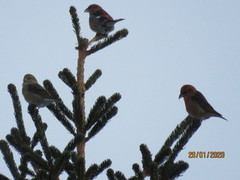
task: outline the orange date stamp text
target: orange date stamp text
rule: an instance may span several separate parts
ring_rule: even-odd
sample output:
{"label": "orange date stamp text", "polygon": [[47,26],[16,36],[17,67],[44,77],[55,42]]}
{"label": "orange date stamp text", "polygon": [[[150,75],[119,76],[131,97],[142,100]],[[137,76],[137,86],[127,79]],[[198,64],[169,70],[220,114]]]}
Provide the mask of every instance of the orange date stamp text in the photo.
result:
{"label": "orange date stamp text", "polygon": [[225,158],[225,152],[223,151],[192,151],[188,152],[188,158]]}

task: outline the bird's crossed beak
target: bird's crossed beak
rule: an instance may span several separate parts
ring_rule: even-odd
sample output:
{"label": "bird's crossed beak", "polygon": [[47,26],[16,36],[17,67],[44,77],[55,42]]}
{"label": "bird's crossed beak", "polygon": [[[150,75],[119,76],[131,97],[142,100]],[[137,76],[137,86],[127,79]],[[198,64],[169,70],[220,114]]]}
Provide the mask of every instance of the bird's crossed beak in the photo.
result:
{"label": "bird's crossed beak", "polygon": [[83,11],[85,12],[89,12],[88,8]]}
{"label": "bird's crossed beak", "polygon": [[178,98],[179,99],[183,97],[181,93]]}

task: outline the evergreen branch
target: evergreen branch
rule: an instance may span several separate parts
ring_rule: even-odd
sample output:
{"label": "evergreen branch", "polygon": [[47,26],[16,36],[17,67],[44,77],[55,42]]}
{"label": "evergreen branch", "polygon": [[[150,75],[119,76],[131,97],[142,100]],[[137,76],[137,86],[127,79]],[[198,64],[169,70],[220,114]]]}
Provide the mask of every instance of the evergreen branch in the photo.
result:
{"label": "evergreen branch", "polygon": [[[22,158],[26,156],[25,155],[26,153],[33,154],[33,156],[36,156],[32,149],[28,145],[21,141],[18,140],[21,138],[16,138],[19,134],[18,132],[13,132],[12,130],[12,134],[7,135],[6,138],[8,141],[10,145],[11,145],[21,154]],[[32,172],[27,168],[27,164],[26,163],[24,164],[21,163],[19,167],[19,169],[21,172],[21,177],[23,177],[27,174],[25,173],[32,174]],[[16,131],[18,131],[19,130],[15,128]],[[20,162],[26,162],[24,161],[20,160],[22,161]],[[42,161],[44,161],[43,158]]]}
{"label": "evergreen branch", "polygon": [[59,72],[59,76],[63,81],[64,82],[72,89],[73,93],[74,99],[72,103],[73,109],[73,119],[77,127],[79,127],[81,123],[81,120],[83,116],[83,112],[81,111],[80,102],[81,97],[78,85],[76,80],[72,73],[67,69],[66,68],[62,70],[64,71]]}
{"label": "evergreen branch", "polygon": [[143,176],[148,176],[150,173],[150,166],[152,162],[152,158],[151,155],[152,157],[151,153],[148,148],[147,145],[143,144],[140,145],[140,150],[142,154],[142,158],[143,172]]}
{"label": "evergreen branch", "polygon": [[171,148],[169,147],[162,147],[161,149],[155,156],[154,162],[155,162],[159,165],[165,161],[167,157],[171,154]]}
{"label": "evergreen branch", "polygon": [[67,115],[67,119],[68,118],[72,121],[74,122],[73,113],[67,108],[68,107],[63,104],[64,103],[59,103],[58,106],[59,108],[66,117]]}
{"label": "evergreen branch", "polygon": [[[31,173],[27,166],[27,161],[23,159],[25,158],[21,157],[20,162],[20,164],[18,168],[19,168],[20,173],[21,177],[25,177],[23,178],[24,180],[29,171]],[[31,174],[33,177],[34,174],[35,173]]]}
{"label": "evergreen branch", "polygon": [[187,163],[183,161],[179,161],[175,163],[174,163],[171,169],[169,176],[170,179],[175,179],[175,178],[180,176],[181,174],[182,173],[187,170],[189,166],[188,163]]}
{"label": "evergreen branch", "polygon": [[[86,130],[90,129],[94,124],[98,122],[101,123],[101,119],[111,110],[109,109],[113,109],[113,105],[121,99],[121,95],[118,93],[116,93],[114,94],[107,100],[107,102],[104,96],[100,96],[95,103],[89,114],[86,127],[85,126]],[[104,104],[104,102],[105,100],[106,102]],[[116,115],[115,113],[114,115]]]}
{"label": "evergreen branch", "polygon": [[[26,142],[21,141],[21,138],[19,138],[19,134],[18,129],[12,127],[11,134],[7,135],[6,138],[11,145],[22,155],[22,162],[26,162],[26,160],[30,161],[33,165],[35,168],[34,161],[36,165],[37,163],[39,168],[40,166],[42,169],[46,169],[48,168],[47,164],[43,158],[42,160],[41,154],[42,156],[41,152],[39,153],[38,151],[34,152],[33,153],[33,149],[28,145],[24,143]],[[32,174],[30,170],[26,171],[25,170],[20,173],[24,176],[25,173]],[[19,165],[23,168],[28,169],[26,165],[24,167],[24,164]],[[33,159],[28,159],[31,158]],[[29,158],[26,158],[27,157]]]}
{"label": "evergreen branch", "polygon": [[153,162],[150,164],[150,173],[151,171],[150,176],[150,180],[159,180],[159,176],[160,176],[157,163]]}
{"label": "evergreen branch", "polygon": [[87,43],[85,39],[83,39],[80,35],[80,30],[81,30],[78,16],[76,10],[77,9],[73,6],[71,6],[69,11],[70,13],[71,14],[73,27],[77,38],[78,43],[78,47],[81,49],[82,46],[86,46]]}
{"label": "evergreen branch", "polygon": [[112,163],[110,159],[106,159],[108,160],[104,160],[99,166],[99,168],[97,174],[98,175],[104,171],[106,169],[110,167]]}
{"label": "evergreen branch", "polygon": [[107,113],[106,111],[106,113],[93,127],[88,134],[88,138],[87,138],[88,140],[95,136],[109,121],[112,117],[116,115],[118,111],[118,108],[115,106],[113,106],[110,110],[109,109]]}
{"label": "evergreen branch", "polygon": [[[32,153],[30,153],[30,155],[25,156],[26,154],[23,155],[23,159],[24,158],[27,160],[25,161],[30,161],[31,164],[34,170],[34,172],[36,172],[38,176],[40,170],[43,169],[48,169],[47,165],[47,161],[44,159],[43,158],[43,153],[42,151],[38,149],[39,150],[36,150]],[[31,158],[31,154],[34,154],[33,156],[35,157],[33,158],[38,158],[41,160],[38,162],[38,159],[32,161]],[[34,161],[37,162],[37,164],[35,163],[34,162]],[[40,162],[42,163],[39,163]]]}
{"label": "evergreen branch", "polygon": [[87,180],[88,178],[89,180],[94,179],[94,176],[95,178],[99,168],[97,164],[92,164],[87,170],[85,175]]}
{"label": "evergreen branch", "polygon": [[37,131],[39,135],[40,141],[41,147],[42,145],[43,153],[44,151],[45,156],[50,164],[52,163],[52,159],[51,154],[48,143],[46,137],[42,121],[37,109],[33,106],[30,105],[28,108],[29,114],[30,114],[35,125]]}
{"label": "evergreen branch", "polygon": [[62,102],[62,101],[59,95],[53,85],[50,80],[44,80],[43,83],[44,87],[52,97]]}
{"label": "evergreen branch", "polygon": [[[27,165],[27,161],[25,157],[26,153],[30,154],[34,154],[33,155],[32,157],[37,158],[38,154],[34,153],[32,149],[28,146],[30,145],[25,144],[25,142],[20,141],[18,129],[14,128],[12,128],[12,134],[7,135],[6,138],[8,140],[9,144],[11,144],[22,156],[21,160],[21,164],[19,165],[19,169],[21,173],[21,177],[24,179],[25,179],[24,177],[28,174],[34,176],[34,172],[28,169]],[[37,163],[42,163],[40,162],[45,161],[39,157],[40,159],[41,160],[37,159]],[[34,163],[34,161],[32,160],[30,160],[33,165]],[[46,166],[41,167],[44,168],[46,168]],[[35,167],[34,164],[33,167]],[[14,130],[16,131],[13,131]]]}
{"label": "evergreen branch", "polygon": [[27,175],[34,176],[35,174],[33,171],[28,168],[28,162],[24,157],[23,155],[20,160],[21,164],[20,162],[19,169],[21,173],[21,176],[25,178]]}
{"label": "evergreen branch", "polygon": [[35,180],[47,180],[51,179],[48,174],[48,172],[41,170],[39,170],[39,171],[34,179]]}
{"label": "evergreen branch", "polygon": [[6,141],[2,140],[0,140],[0,149],[3,155],[5,162],[7,165],[11,173],[14,178],[14,179],[18,179],[18,180],[22,179],[18,171],[16,164],[14,160],[13,154],[8,145]]}
{"label": "evergreen branch", "polygon": [[86,90],[90,89],[90,88],[98,79],[102,74],[102,71],[99,69],[97,69],[89,78],[86,82],[85,84],[85,88]]}
{"label": "evergreen branch", "polygon": [[104,39],[106,40],[101,41],[95,45],[91,47],[91,49],[87,51],[87,55],[93,54],[94,53],[104,48],[121,39],[127,36],[128,35],[128,31],[127,29],[123,29],[119,31],[118,31],[113,35],[109,36],[106,38]]}
{"label": "evergreen branch", "polygon": [[64,67],[63,71],[60,71],[58,75],[61,80],[68,86],[72,89],[74,93],[77,93],[78,92],[77,83],[77,82],[74,76],[69,69],[65,68]]}
{"label": "evergreen branch", "polygon": [[28,144],[27,144],[21,139],[19,130],[16,128],[12,128],[11,130],[11,134],[7,135],[6,138],[8,140],[9,144],[13,146],[18,152],[22,154],[26,152],[32,152],[32,150],[29,146]]}
{"label": "evergreen branch", "polygon": [[19,130],[16,128],[12,128],[11,130],[11,134],[14,139],[15,142],[20,145],[24,144],[24,143],[21,138]]}
{"label": "evergreen branch", "polygon": [[78,144],[83,141],[84,141],[85,137],[83,136],[85,135],[79,134],[75,136],[67,145],[64,150],[64,152],[69,151],[73,151]]}
{"label": "evergreen branch", "polygon": [[58,101],[59,99],[59,103],[57,103],[57,105],[62,112],[71,120],[73,120],[73,115],[71,111],[66,107],[59,95],[56,90],[53,86],[51,82],[49,80],[45,80],[43,83],[43,84],[45,88],[52,96],[53,97],[57,99]]}
{"label": "evergreen branch", "polygon": [[55,160],[54,176],[54,177],[58,177],[66,167],[68,164],[70,157],[70,153],[67,151],[65,151],[61,154],[62,155]]}
{"label": "evergreen branch", "polygon": [[190,118],[190,120],[191,120],[189,125],[182,135],[181,137],[175,145],[172,151],[172,153],[169,157],[166,163],[173,162],[179,153],[190,139],[197,130],[201,125],[201,120],[195,119]]}
{"label": "evergreen branch", "polygon": [[[34,132],[36,133],[34,134],[31,142],[31,148],[33,149],[37,144],[40,140],[40,138],[38,132]],[[48,126],[47,125],[46,123],[43,123],[43,127],[44,133],[46,131]]]}
{"label": "evergreen branch", "polygon": [[[80,98],[81,98],[79,94],[74,94],[74,98],[72,104],[73,107],[74,121],[77,127],[81,127],[84,128],[82,127],[83,121],[82,123],[83,112],[81,111],[80,102]],[[81,133],[83,133],[82,131]]]}
{"label": "evergreen branch", "polygon": [[96,177],[111,165],[111,163],[112,163],[110,159],[106,159],[108,160],[104,160],[100,165],[94,164],[91,165],[86,172],[86,179],[94,179]]}
{"label": "evergreen branch", "polygon": [[56,147],[54,146],[50,146],[50,150],[53,158],[55,159],[59,158],[62,154],[60,150]]}
{"label": "evergreen branch", "polygon": [[[58,73],[58,77],[69,87],[72,88],[71,84],[70,83],[64,74],[63,71],[61,71]],[[69,71],[67,68],[66,69]]]}
{"label": "evergreen branch", "polygon": [[91,109],[87,119],[87,122],[85,127],[86,131],[88,130],[97,122],[98,118],[99,110],[102,109],[102,108],[106,102],[106,98],[103,96],[99,96],[94,105]]}
{"label": "evergreen branch", "polygon": [[76,179],[76,176],[74,172],[74,165],[72,163],[68,162],[65,168],[66,173],[68,173],[69,177],[75,177],[75,179],[74,180]]}
{"label": "evergreen branch", "polygon": [[57,106],[53,104],[49,104],[47,107],[54,115],[60,122],[71,134],[76,135],[75,129],[72,125],[64,115]]}
{"label": "evergreen branch", "polygon": [[26,143],[30,144],[30,138],[27,136],[23,120],[22,114],[22,110],[18,94],[16,88],[14,84],[9,84],[8,86],[8,90],[11,96],[13,104],[15,117],[17,126],[20,132],[21,136],[21,137]]}
{"label": "evergreen branch", "polygon": [[133,164],[132,168],[134,172],[136,177],[137,177],[138,180],[144,180],[143,173],[143,172],[140,168],[140,166],[136,163],[134,164]]}
{"label": "evergreen branch", "polygon": [[58,75],[60,79],[72,89],[73,93],[74,99],[72,103],[73,107],[73,119],[77,127],[78,127],[77,123],[79,123],[81,118],[82,118],[82,113],[80,109],[80,96],[79,89],[77,85],[77,82],[74,76],[69,69],[65,68],[64,67],[63,71],[60,71]]}
{"label": "evergreen branch", "polygon": [[7,140],[10,145],[14,147],[17,151],[21,152],[21,150],[19,146],[19,144],[18,144],[13,136],[14,135],[8,134],[6,137]]}
{"label": "evergreen branch", "polygon": [[[80,26],[79,21],[75,7],[71,6],[70,8],[70,12],[72,19],[73,26],[78,41],[78,45],[77,49],[78,51],[77,72],[77,81],[76,85],[78,92],[73,92],[74,96],[74,99],[72,103],[73,107],[74,120],[77,130],[77,134],[85,134],[86,117],[85,116],[85,93],[84,72],[84,65],[87,54],[88,43],[88,39],[80,37]],[[81,171],[78,173],[78,177],[81,179],[85,178],[84,177],[85,169],[85,142],[81,143],[77,146],[77,152],[79,156],[83,158],[81,166],[82,165],[83,166]]]}
{"label": "evergreen branch", "polygon": [[105,105],[105,108],[106,110],[111,107],[117,102],[121,99],[121,94],[120,93],[116,93],[114,94],[110,97]]}
{"label": "evergreen branch", "polygon": [[[79,43],[78,53],[77,72],[77,81],[78,93],[74,93],[73,109],[76,127],[77,127],[77,132],[78,134],[81,133],[85,135],[86,116],[85,109],[85,92],[84,73],[84,65],[86,57],[86,51],[88,46],[87,44],[88,40],[86,38],[86,42],[85,42],[80,45]],[[85,142],[80,144],[77,147],[77,151],[80,156],[84,158],[85,156]]]}
{"label": "evergreen branch", "polygon": [[32,164],[35,170],[38,169],[38,170],[40,169],[49,170],[48,162],[43,159],[39,154],[38,151],[34,151],[36,152],[31,153],[33,152],[28,152],[24,153],[24,156],[23,157],[25,161],[30,161]]}
{"label": "evergreen branch", "polygon": [[[62,156],[62,154],[59,149],[58,149],[54,146],[52,146],[50,147],[51,153],[54,159],[57,159]],[[70,176],[72,176],[72,172],[74,171],[74,166],[68,161],[67,163],[66,161],[65,170],[69,175]]]}
{"label": "evergreen branch", "polygon": [[107,176],[109,180],[116,180],[113,169],[111,169],[111,168],[107,170]]}
{"label": "evergreen branch", "polygon": [[85,167],[85,159],[74,153],[72,153],[72,160],[74,164],[74,168],[77,176],[77,179],[85,179],[85,170],[86,172]]}
{"label": "evergreen branch", "polygon": [[43,152],[40,150],[38,149],[33,152],[35,153],[40,157],[44,156],[43,155]]}
{"label": "evergreen branch", "polygon": [[78,87],[78,84],[75,78],[71,72],[66,67],[64,70],[59,73],[59,77],[72,89],[74,98],[72,103],[73,109],[73,118],[76,126],[79,127],[82,121],[81,121],[83,118],[83,111],[81,110],[83,107],[82,108],[79,106],[83,105],[80,103],[82,97],[81,96],[85,93],[83,92],[82,92],[83,94],[80,94],[80,87]]}
{"label": "evergreen branch", "polygon": [[0,173],[0,179],[3,180],[11,180],[9,178]]}
{"label": "evergreen branch", "polygon": [[123,173],[119,171],[118,170],[115,174],[116,179],[119,180],[127,180]]}
{"label": "evergreen branch", "polygon": [[187,118],[186,118],[178,125],[177,126],[175,129],[167,139],[164,144],[163,147],[171,147],[174,142],[175,141],[177,140],[188,126],[190,123],[190,119],[191,119],[189,115]]}

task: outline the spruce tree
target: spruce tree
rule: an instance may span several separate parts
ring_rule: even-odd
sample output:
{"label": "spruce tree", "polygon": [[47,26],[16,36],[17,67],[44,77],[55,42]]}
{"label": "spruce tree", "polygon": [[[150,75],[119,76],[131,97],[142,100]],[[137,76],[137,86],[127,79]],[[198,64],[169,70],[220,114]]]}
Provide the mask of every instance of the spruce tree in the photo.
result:
{"label": "spruce tree", "polygon": [[[54,97],[60,101],[60,103],[47,105],[47,107],[55,117],[66,129],[73,137],[61,152],[56,146],[48,144],[48,139],[45,132],[46,132],[48,125],[43,121],[38,109],[29,104],[28,111],[34,123],[36,129],[34,134],[31,138],[27,133],[22,115],[22,110],[17,89],[14,84],[8,84],[8,90],[12,99],[16,123],[17,127],[12,128],[9,134],[6,135],[6,139],[0,140],[0,148],[6,164],[14,180],[24,180],[28,179],[37,180],[59,180],[60,174],[66,173],[69,180],[92,180],[105,171],[109,180],[142,180],[148,177],[152,180],[168,180],[173,179],[181,175],[189,167],[188,163],[181,160],[176,160],[178,155],[192,136],[201,125],[201,121],[190,117],[185,118],[173,131],[166,140],[157,154],[153,157],[148,147],[144,144],[140,144],[140,151],[142,155],[142,165],[135,163],[132,165],[133,177],[126,177],[122,172],[114,170],[110,168],[112,162],[109,158],[98,164],[93,164],[88,167],[86,165],[85,147],[91,140],[95,136],[100,132],[117,113],[118,109],[116,103],[121,99],[121,95],[117,92],[108,98],[104,96],[98,97],[87,115],[85,111],[85,92],[90,89],[102,74],[102,71],[98,69],[84,82],[84,65],[86,58],[90,55],[127,36],[129,30],[123,29],[110,36],[100,39],[95,37],[91,40],[84,38],[79,34],[81,30],[78,15],[75,7],[71,6],[69,11],[72,19],[73,26],[77,41],[77,45],[76,49],[78,53],[77,66],[77,73],[75,77],[70,70],[66,68],[59,72],[58,76],[70,89],[73,95],[72,106],[72,111],[64,103],[57,91],[49,80],[45,80],[43,84],[46,90]],[[13,156],[12,148],[20,154],[20,162],[17,166]],[[0,180],[8,180],[13,179],[0,173]],[[39,144],[41,148],[36,148]]]}

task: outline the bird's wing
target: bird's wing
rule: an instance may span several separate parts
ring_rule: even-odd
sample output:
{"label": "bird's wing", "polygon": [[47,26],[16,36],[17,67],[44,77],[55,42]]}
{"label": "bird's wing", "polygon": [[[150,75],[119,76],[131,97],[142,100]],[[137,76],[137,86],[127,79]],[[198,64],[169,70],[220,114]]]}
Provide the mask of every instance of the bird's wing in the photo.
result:
{"label": "bird's wing", "polygon": [[106,11],[102,10],[99,10],[93,13],[93,15],[97,17],[99,18],[97,19],[108,20],[113,20],[113,19]]}
{"label": "bird's wing", "polygon": [[28,91],[37,95],[39,95],[43,97],[43,98],[52,99],[53,99],[53,97],[49,95],[49,94],[41,85],[37,84],[29,84],[28,87]]}
{"label": "bird's wing", "polygon": [[197,91],[193,96],[191,96],[192,101],[199,105],[203,110],[210,112],[216,112],[213,107],[209,104],[205,97],[203,96],[201,92]]}

